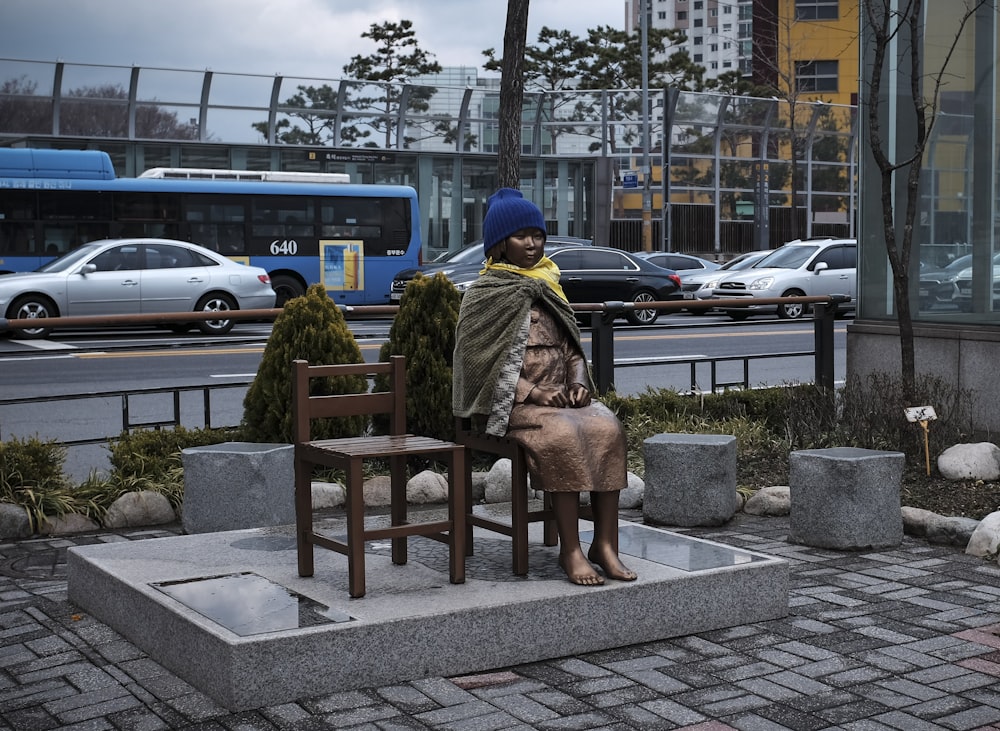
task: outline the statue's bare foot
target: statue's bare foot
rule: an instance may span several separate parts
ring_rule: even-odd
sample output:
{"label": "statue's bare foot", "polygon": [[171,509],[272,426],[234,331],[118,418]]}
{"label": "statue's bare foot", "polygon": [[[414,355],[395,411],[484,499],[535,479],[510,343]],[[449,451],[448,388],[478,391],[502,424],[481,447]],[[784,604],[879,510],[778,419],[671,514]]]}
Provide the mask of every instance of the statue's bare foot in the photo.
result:
{"label": "statue's bare foot", "polygon": [[559,564],[566,574],[570,582],[584,586],[598,586],[604,584],[604,578],[599,575],[580,550],[566,555],[560,555]]}
{"label": "statue's bare foot", "polygon": [[589,560],[601,567],[607,577],[612,579],[624,581],[633,581],[637,579],[637,573],[624,565],[621,561],[616,551],[611,546],[593,544],[589,550],[588,555]]}

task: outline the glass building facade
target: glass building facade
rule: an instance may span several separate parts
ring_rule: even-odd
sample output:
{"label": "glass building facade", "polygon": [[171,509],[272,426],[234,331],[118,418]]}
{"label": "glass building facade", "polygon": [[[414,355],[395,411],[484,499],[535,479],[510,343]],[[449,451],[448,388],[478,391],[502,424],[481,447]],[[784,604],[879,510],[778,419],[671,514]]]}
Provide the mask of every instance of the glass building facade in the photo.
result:
{"label": "glass building facade", "polygon": [[[120,176],[133,177],[152,167],[342,172],[358,182],[412,185],[419,197],[425,258],[479,239],[486,200],[496,187],[499,93],[497,78],[481,78],[473,67],[460,67],[402,84],[138,67],[109,66],[0,59],[0,146],[100,149],[109,153]],[[771,248],[790,239],[815,235],[852,236],[856,225],[857,118],[854,106],[807,102],[792,106],[779,100],[650,88],[646,111],[640,89],[565,89],[557,91],[527,90],[522,105],[521,189],[544,210],[551,233],[592,238],[598,243],[633,251],[647,247],[726,259],[749,250]]]}
{"label": "glass building facade", "polygon": [[[1000,355],[1000,265],[998,198],[997,40],[998,16],[994,2],[976,3],[951,0],[925,0],[918,25],[918,37],[910,38],[907,25],[884,46],[884,64],[877,68],[878,46],[872,24],[862,19],[862,82],[860,104],[859,249],[859,307],[855,321],[848,326],[848,374],[863,378],[875,372],[899,372],[900,356],[898,314],[893,294],[894,276],[887,253],[887,241],[895,237],[899,247],[908,228],[912,229],[907,292],[914,327],[916,374],[937,377],[973,394],[981,407],[976,417],[979,427],[1000,428],[1000,419],[992,405],[1000,401],[1000,384],[992,372]],[[913,151],[921,149],[919,177],[911,176]],[[890,179],[882,174],[887,163],[900,166]],[[917,73],[911,73],[911,48],[916,49]],[[872,97],[872,80],[879,81],[878,95]],[[885,152],[882,166],[876,158],[876,149]]]}

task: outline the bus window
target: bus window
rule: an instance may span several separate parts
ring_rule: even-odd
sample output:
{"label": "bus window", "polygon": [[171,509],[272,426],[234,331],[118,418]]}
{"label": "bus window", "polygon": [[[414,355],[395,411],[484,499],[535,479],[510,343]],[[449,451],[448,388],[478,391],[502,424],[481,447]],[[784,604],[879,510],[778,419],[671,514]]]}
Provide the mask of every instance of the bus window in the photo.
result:
{"label": "bus window", "polygon": [[26,255],[35,253],[35,247],[34,226],[30,224],[0,221],[0,255]]}
{"label": "bus window", "polygon": [[34,191],[29,191],[5,189],[0,199],[0,219],[7,220],[34,221],[37,217],[36,207],[37,197]]}
{"label": "bus window", "polygon": [[179,221],[180,201],[180,196],[176,194],[167,194],[143,192],[120,192],[115,195],[114,206],[115,219],[119,221]]}
{"label": "bus window", "polygon": [[39,217],[44,220],[106,221],[111,219],[111,205],[109,196],[100,192],[90,191],[64,191],[58,190],[39,197]]}

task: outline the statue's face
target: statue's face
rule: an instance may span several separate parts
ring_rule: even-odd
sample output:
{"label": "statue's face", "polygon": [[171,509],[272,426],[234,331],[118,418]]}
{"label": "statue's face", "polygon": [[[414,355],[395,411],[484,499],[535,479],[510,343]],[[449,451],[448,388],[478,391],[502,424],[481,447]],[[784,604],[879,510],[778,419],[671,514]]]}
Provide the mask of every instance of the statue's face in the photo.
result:
{"label": "statue's face", "polygon": [[539,229],[531,228],[518,231],[507,237],[503,245],[504,256],[509,263],[522,268],[530,268],[536,265],[544,255],[545,234]]}

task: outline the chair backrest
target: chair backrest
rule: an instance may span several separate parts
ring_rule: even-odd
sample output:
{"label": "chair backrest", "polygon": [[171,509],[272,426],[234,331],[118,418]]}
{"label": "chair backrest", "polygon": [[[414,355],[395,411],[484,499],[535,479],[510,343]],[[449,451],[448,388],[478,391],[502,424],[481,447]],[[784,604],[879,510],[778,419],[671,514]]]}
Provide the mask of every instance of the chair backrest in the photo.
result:
{"label": "chair backrest", "polygon": [[[389,433],[394,435],[406,433],[406,413],[405,356],[391,356],[389,362],[327,365],[310,365],[308,361],[298,359],[293,361],[292,381],[293,391],[293,432],[296,443],[310,441],[310,423],[312,419],[380,414],[389,414]],[[310,379],[351,376],[376,376],[385,373],[388,383],[388,391],[378,392],[369,391],[355,394],[310,395]]]}

